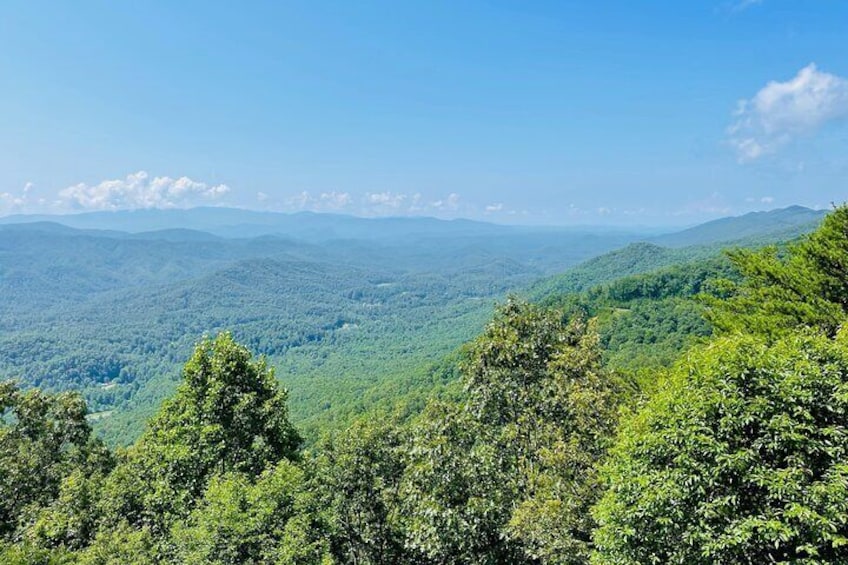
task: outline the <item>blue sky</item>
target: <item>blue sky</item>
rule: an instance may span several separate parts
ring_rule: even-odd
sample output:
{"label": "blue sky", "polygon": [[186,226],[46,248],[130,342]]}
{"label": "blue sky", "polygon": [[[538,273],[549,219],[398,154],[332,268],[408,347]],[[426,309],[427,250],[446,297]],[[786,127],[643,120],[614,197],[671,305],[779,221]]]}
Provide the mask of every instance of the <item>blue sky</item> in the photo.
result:
{"label": "blue sky", "polygon": [[370,215],[428,215],[533,224],[688,224],[720,216],[798,204],[820,207],[845,200],[848,170],[848,3],[838,0],[749,0],[617,2],[584,1],[270,2],[51,2],[7,0],[0,9],[0,214],[149,207],[224,205],[287,211],[314,210]]}

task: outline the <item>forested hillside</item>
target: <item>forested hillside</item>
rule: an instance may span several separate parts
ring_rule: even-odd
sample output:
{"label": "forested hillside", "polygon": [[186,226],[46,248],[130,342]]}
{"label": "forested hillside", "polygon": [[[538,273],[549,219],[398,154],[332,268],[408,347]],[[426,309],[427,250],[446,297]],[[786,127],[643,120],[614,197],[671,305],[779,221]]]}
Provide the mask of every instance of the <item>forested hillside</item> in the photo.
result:
{"label": "forested hillside", "polygon": [[681,231],[651,238],[630,244],[622,248],[591,259],[565,272],[540,280],[531,287],[529,294],[532,298],[544,300],[548,297],[586,290],[591,287],[628,275],[644,273],[652,270],[677,264],[695,262],[720,256],[725,249],[737,247],[758,247],[792,240],[815,229],[821,221],[823,213],[800,207],[792,207],[786,209],[767,212],[752,213],[737,217],[721,219]]}
{"label": "forested hillside", "polygon": [[[448,222],[424,219],[372,220],[305,215],[260,214],[203,208],[195,211],[120,213],[104,216],[117,222],[137,217],[137,224],[164,229],[137,233],[72,228],[52,222],[0,225],[0,375],[48,391],[81,390],[94,413],[96,429],[113,444],[132,443],[163,398],[174,392],[181,365],[198,339],[227,329],[255,352],[266,355],[290,387],[293,416],[313,440],[319,429],[413,388],[431,389],[432,365],[481,330],[495,302],[543,274],[555,272],[633,239],[633,234],[559,230],[528,230],[471,222]],[[204,228],[213,221],[266,221],[216,229],[237,233],[285,232],[235,239],[172,226],[174,215]],[[68,224],[90,221],[90,216],[70,216]],[[333,239],[337,232],[362,239]],[[94,215],[104,228],[103,215]]]}
{"label": "forested hillside", "polygon": [[[638,238],[640,234],[617,231],[509,227],[477,222],[425,219],[366,219],[308,214],[287,215],[212,208],[191,210],[117,212],[41,218],[45,222],[19,223],[37,218],[7,218],[0,231],[0,373],[46,391],[77,390],[84,393],[98,433],[112,444],[131,444],[160,403],[177,385],[180,366],[199,338],[226,330],[256,353],[266,355],[290,390],[292,416],[311,442],[328,426],[341,425],[368,408],[387,404],[408,393],[420,396],[442,382],[439,360],[481,331],[496,302],[515,292],[539,298],[581,290],[622,275],[720,253],[722,241],[737,239],[736,228],[759,241],[766,235],[785,234],[786,226],[809,225],[812,210],[794,209],[738,218],[730,230],[710,229],[700,241],[711,245],[673,249],[640,243],[603,255]],[[157,230],[133,233],[111,229],[121,225]],[[524,290],[541,277],[564,271],[561,275]]]}
{"label": "forested hillside", "polygon": [[394,409],[372,411],[343,430],[330,431],[308,449],[289,415],[285,373],[280,375],[227,332],[199,342],[183,368],[180,386],[150,419],[144,433],[126,450],[111,451],[92,433],[84,402],[77,393],[51,394],[6,383],[0,391],[4,417],[0,431],[0,554],[3,563],[433,563],[627,564],[648,563],[848,563],[848,343],[843,326],[848,314],[848,207],[839,207],[810,236],[781,247],[734,251],[726,255],[629,276],[534,304],[511,298],[501,305],[481,334],[441,366],[442,382],[459,381],[436,392],[420,411],[401,400]]}

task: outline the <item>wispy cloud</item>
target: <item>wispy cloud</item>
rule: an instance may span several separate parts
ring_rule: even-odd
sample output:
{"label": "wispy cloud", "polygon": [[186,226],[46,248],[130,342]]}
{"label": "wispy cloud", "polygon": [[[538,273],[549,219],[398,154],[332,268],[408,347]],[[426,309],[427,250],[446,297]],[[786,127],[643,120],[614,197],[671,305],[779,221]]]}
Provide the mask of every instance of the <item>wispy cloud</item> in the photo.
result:
{"label": "wispy cloud", "polygon": [[35,187],[34,183],[27,181],[20,191],[10,192],[8,191],[0,192],[0,213],[4,214],[17,213],[25,213],[36,207],[44,207],[47,202],[43,197],[37,197],[35,194]]}
{"label": "wispy cloud", "polygon": [[460,195],[456,193],[450,193],[446,199],[441,199],[434,201],[430,203],[430,207],[436,210],[443,210],[454,211],[459,208],[460,200]]}
{"label": "wispy cloud", "polygon": [[332,191],[330,192],[325,192],[320,195],[319,200],[323,208],[330,210],[337,211],[344,210],[351,204],[353,200],[351,196],[348,192],[342,192]]}
{"label": "wispy cloud", "polygon": [[735,116],[735,121],[728,129],[728,141],[735,150],[740,162],[749,162],[775,152],[799,136],[812,134],[827,123],[848,117],[848,80],[820,70],[812,63],[799,71],[795,77],[785,82],[771,81],[750,99],[740,101]]}
{"label": "wispy cloud", "polygon": [[485,212],[484,208],[476,209],[469,206],[467,210],[460,203],[460,194],[451,193],[445,197],[434,200],[428,200],[420,193],[411,193],[388,191],[353,194],[349,192],[331,191],[316,194],[308,191],[303,191],[294,195],[273,200],[267,193],[257,194],[257,201],[267,208],[287,211],[338,212],[370,217],[387,216],[432,215],[451,217],[455,216],[462,210],[471,214]]}
{"label": "wispy cloud", "polygon": [[129,175],[123,179],[105,180],[95,185],[80,183],[66,188],[58,193],[60,202],[70,208],[80,210],[109,210],[147,208],[180,208],[194,206],[216,200],[230,191],[229,187],[223,184],[213,185],[193,180],[187,177],[174,178],[166,176],[152,177],[144,170]]}
{"label": "wispy cloud", "polygon": [[366,199],[367,203],[378,208],[387,208],[393,210],[400,210],[409,197],[405,194],[394,193],[390,191],[384,191],[386,192],[374,193],[366,193]]}

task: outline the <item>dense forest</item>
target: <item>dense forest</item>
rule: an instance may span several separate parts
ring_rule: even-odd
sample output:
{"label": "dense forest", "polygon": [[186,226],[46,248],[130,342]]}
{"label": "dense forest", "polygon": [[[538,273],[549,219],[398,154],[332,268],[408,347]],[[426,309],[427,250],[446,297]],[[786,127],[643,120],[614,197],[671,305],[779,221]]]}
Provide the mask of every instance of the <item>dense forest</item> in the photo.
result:
{"label": "dense forest", "polygon": [[[182,365],[199,337],[229,330],[255,353],[266,355],[290,390],[293,416],[312,440],[317,430],[411,386],[432,379],[430,365],[481,331],[495,301],[545,274],[558,272],[577,262],[630,241],[634,234],[517,230],[485,223],[412,220],[339,220],[334,232],[354,232],[364,239],[333,239],[324,216],[258,215],[274,225],[237,225],[239,231],[256,237],[227,238],[217,235],[235,229],[193,222],[216,233],[172,229],[138,233],[75,229],[53,223],[0,224],[0,351],[0,374],[46,391],[81,390],[91,410],[97,413],[96,430],[114,445],[132,444],[162,399],[175,391]],[[201,220],[213,213],[231,221],[251,219],[256,214],[240,211],[232,218],[223,210],[199,211]],[[159,213],[128,213],[127,217],[159,218]],[[321,231],[322,239],[293,238]],[[199,213],[179,215],[190,220]]]}
{"label": "dense forest", "polygon": [[[112,447],[133,444],[163,399],[176,391],[181,367],[199,338],[226,330],[255,354],[265,355],[288,390],[291,416],[310,446],[329,428],[343,428],[362,412],[391,405],[401,395],[420,407],[431,390],[453,380],[455,371],[443,359],[482,331],[494,305],[513,292],[535,302],[584,291],[623,276],[717,256],[726,245],[749,246],[790,239],[815,228],[822,212],[796,207],[709,222],[677,233],[658,235],[610,230],[511,227],[477,222],[418,218],[370,219],[314,214],[273,214],[221,208],[134,211],[0,219],[0,375],[46,392],[80,391],[88,405],[96,433]],[[618,304],[616,312],[632,309],[634,322],[644,307]],[[667,362],[677,352],[673,343],[662,359]],[[691,308],[668,301],[665,309]],[[148,230],[132,234],[118,228]]]}
{"label": "dense forest", "polygon": [[[617,268],[601,256],[569,283],[557,276],[529,289],[532,301],[508,297],[475,340],[428,368],[429,389],[395,390],[345,427],[326,427],[321,438],[307,443],[290,414],[286,374],[276,374],[261,343],[243,343],[226,331],[200,341],[183,367],[178,388],[149,419],[141,435],[126,448],[109,448],[93,430],[85,399],[75,391],[45,391],[7,381],[0,390],[3,415],[0,440],[0,560],[5,563],[38,564],[198,563],[449,564],[848,563],[848,336],[842,325],[848,314],[848,206],[835,208],[814,232],[789,244],[717,254],[700,246],[682,253],[640,244],[618,252],[655,256],[650,268]],[[569,284],[567,292],[542,291]]]}

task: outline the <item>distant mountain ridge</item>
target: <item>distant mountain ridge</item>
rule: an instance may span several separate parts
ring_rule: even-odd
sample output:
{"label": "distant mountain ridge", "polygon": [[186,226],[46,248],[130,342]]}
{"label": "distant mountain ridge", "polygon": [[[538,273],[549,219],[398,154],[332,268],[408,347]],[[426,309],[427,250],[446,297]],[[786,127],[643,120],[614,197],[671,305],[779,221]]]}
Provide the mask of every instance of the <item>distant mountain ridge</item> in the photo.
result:
{"label": "distant mountain ridge", "polygon": [[675,264],[702,260],[717,256],[726,248],[739,247],[752,247],[790,241],[814,230],[826,215],[825,211],[812,210],[801,206],[792,207],[765,212],[754,212],[740,216],[723,218],[680,231],[629,244],[623,247],[595,257],[568,269],[562,273],[541,279],[528,290],[528,296],[534,300],[544,300],[553,296],[583,291],[593,286],[626,276],[644,273]]}
{"label": "distant mountain ridge", "polygon": [[701,224],[681,231],[650,238],[646,241],[659,245],[673,248],[746,240],[750,243],[751,238],[757,237],[771,240],[778,236],[783,239],[790,239],[812,231],[826,215],[827,210],[814,210],[797,205],[785,208],[762,212],[752,212],[739,216],[722,218]]}
{"label": "distant mountain ridge", "polygon": [[287,213],[230,208],[204,207],[185,209],[150,209],[88,212],[63,215],[16,215],[0,217],[0,226],[44,224],[60,225],[81,230],[100,230],[144,235],[143,239],[155,239],[154,234],[174,240],[209,239],[197,232],[228,238],[250,238],[269,235],[291,237],[317,243],[339,239],[390,240],[400,238],[470,236],[484,237],[522,233],[618,233],[633,241],[639,239],[667,247],[683,247],[746,239],[759,236],[771,239],[776,235],[807,233],[822,219],[826,212],[798,206],[791,206],[786,208],[722,218],[682,230],[653,236],[647,235],[654,230],[613,228],[598,226],[565,227],[504,225],[467,219],[444,220],[432,217],[392,217],[366,218],[340,214],[307,212]]}
{"label": "distant mountain ridge", "polygon": [[115,230],[133,233],[181,229],[206,232],[226,238],[247,238],[265,235],[285,235],[311,241],[326,241],[336,239],[374,239],[423,235],[478,235],[512,233],[515,227],[464,219],[446,220],[429,217],[401,217],[367,218],[339,214],[304,212],[291,213],[269,212],[231,208],[199,207],[187,209],[151,209],[93,212],[63,215],[16,215],[0,218],[0,224],[15,224],[41,222],[53,222],[79,229]]}

